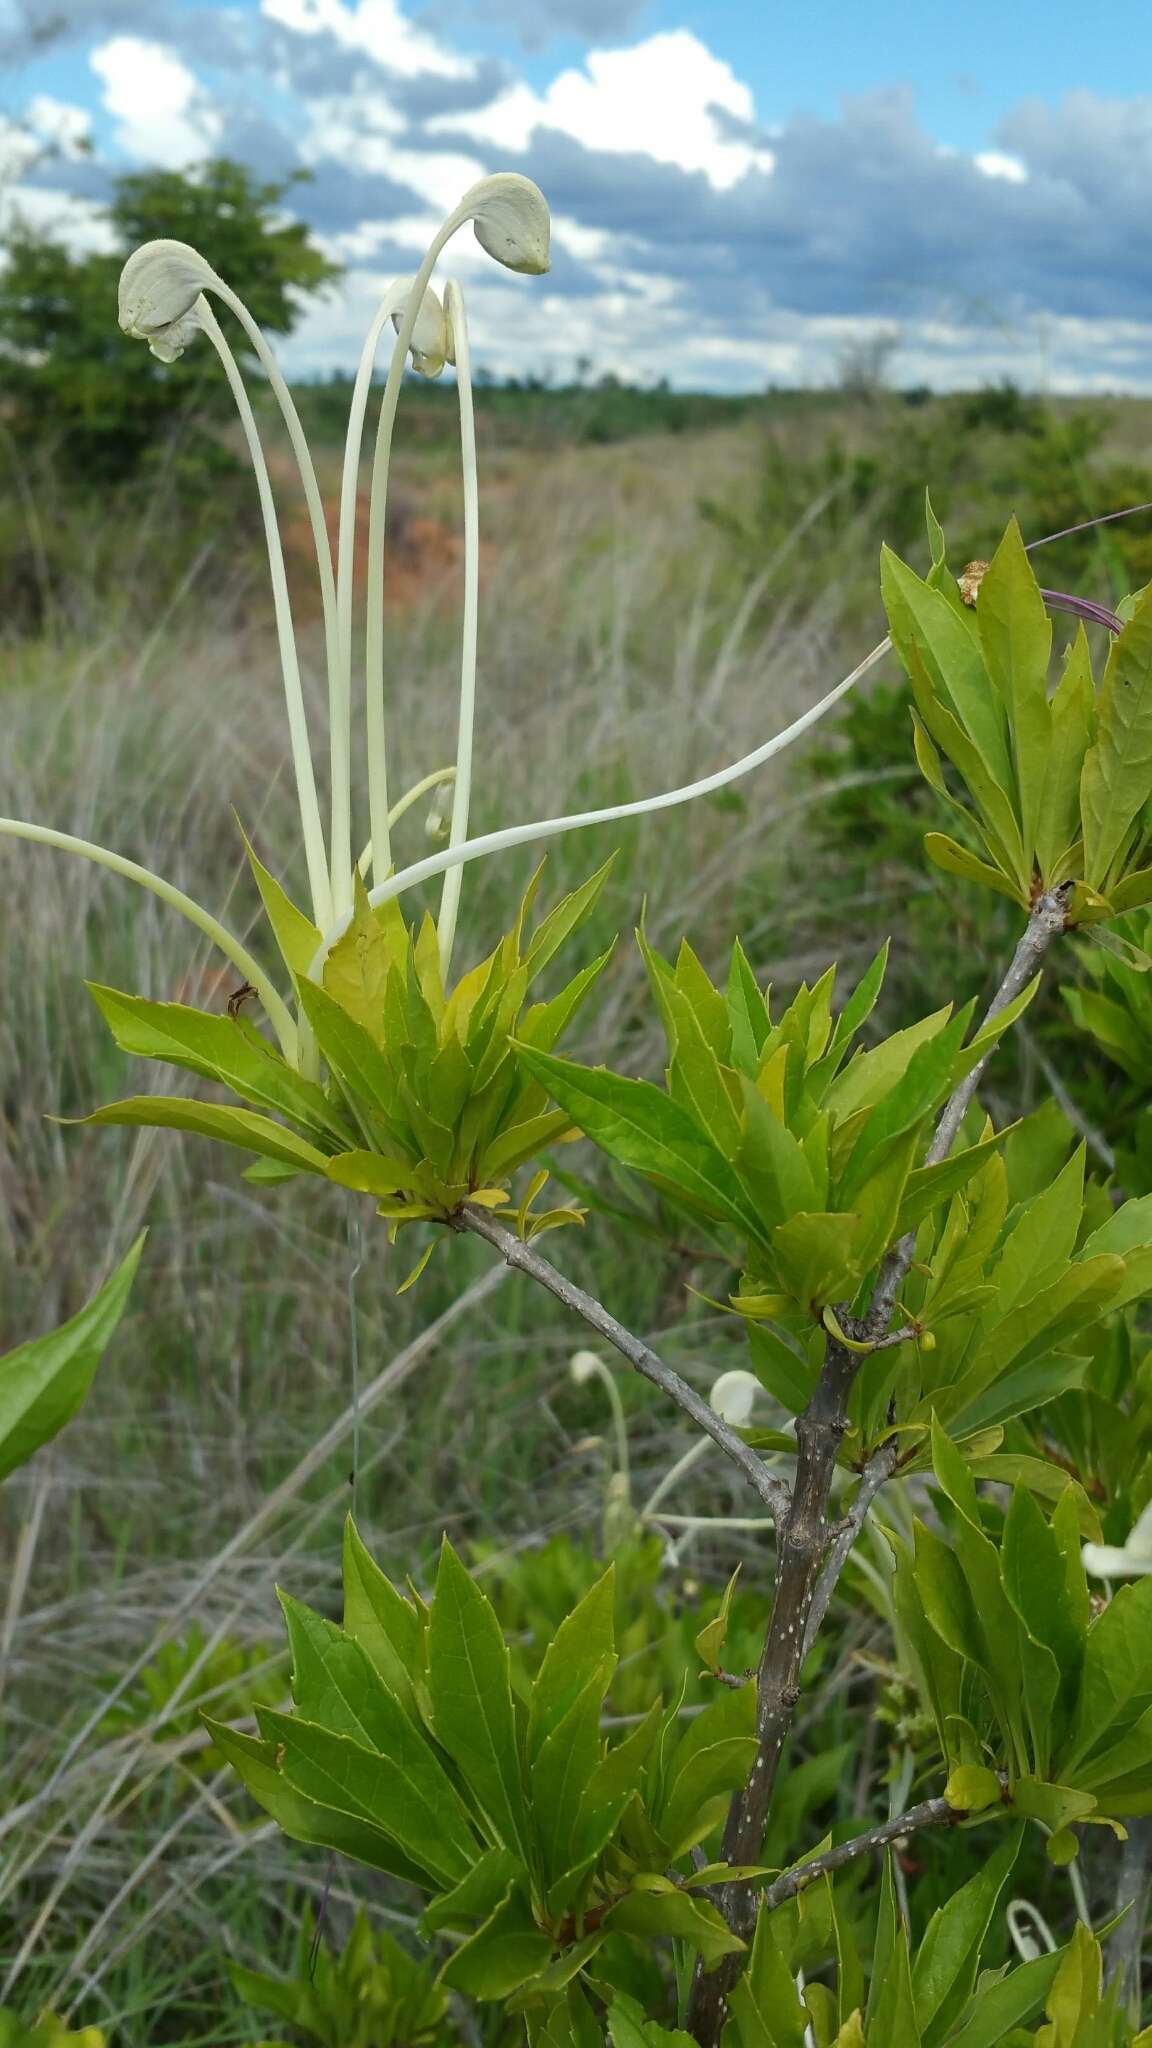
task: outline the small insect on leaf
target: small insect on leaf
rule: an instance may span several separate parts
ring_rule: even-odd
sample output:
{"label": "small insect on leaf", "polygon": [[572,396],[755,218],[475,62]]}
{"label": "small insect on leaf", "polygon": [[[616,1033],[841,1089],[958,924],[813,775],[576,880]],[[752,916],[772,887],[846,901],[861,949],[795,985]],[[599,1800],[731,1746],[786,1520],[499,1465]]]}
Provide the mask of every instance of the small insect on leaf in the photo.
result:
{"label": "small insect on leaf", "polygon": [[229,995],[226,1006],[229,1018],[235,1021],[239,1016],[241,1010],[248,1001],[256,998],[258,992],[252,984],[245,982]]}

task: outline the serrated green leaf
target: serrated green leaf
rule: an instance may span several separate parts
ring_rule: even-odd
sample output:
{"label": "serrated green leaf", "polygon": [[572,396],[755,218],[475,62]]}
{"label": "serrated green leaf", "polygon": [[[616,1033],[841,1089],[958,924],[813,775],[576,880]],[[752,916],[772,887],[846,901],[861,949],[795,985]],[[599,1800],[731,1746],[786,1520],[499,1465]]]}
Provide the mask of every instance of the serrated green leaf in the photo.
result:
{"label": "serrated green leaf", "polygon": [[87,986],[120,1049],[135,1056],[174,1064],[226,1087],[254,1107],[283,1115],[324,1143],[347,1144],[348,1126],[315,1083],[302,1079],[244,1019],[206,1013],[181,1004],[153,1002],[90,982]]}
{"label": "serrated green leaf", "polygon": [[428,1677],[436,1737],[451,1757],[499,1843],[528,1855],[528,1831],[520,1758],[513,1715],[508,1651],[494,1609],[444,1538],[428,1632]]}
{"label": "serrated green leaf", "polygon": [[707,1212],[755,1234],[759,1220],[737,1178],[686,1110],[649,1082],[617,1076],[602,1069],[587,1069],[570,1062],[521,1048],[519,1057],[584,1133],[612,1157],[671,1186],[705,1208]]}
{"label": "serrated green leaf", "polygon": [[387,1749],[369,1749],[349,1737],[296,1717],[261,1707],[257,1716],[262,1737],[282,1750],[282,1770],[289,1783],[308,1800],[367,1823],[389,1836],[414,1866],[428,1870],[441,1886],[458,1882],[480,1854],[457,1792],[428,1742],[398,1706],[391,1720]]}

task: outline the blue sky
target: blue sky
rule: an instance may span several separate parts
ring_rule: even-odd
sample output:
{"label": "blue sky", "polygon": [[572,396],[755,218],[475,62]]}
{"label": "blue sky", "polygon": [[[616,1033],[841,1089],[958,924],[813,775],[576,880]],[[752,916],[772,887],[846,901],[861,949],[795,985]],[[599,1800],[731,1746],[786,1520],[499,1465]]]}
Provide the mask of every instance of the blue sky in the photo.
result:
{"label": "blue sky", "polygon": [[343,286],[309,310],[287,353],[297,371],[351,365],[374,302],[390,277],[412,270],[437,221],[471,180],[502,167],[536,177],[554,207],[554,271],[533,288],[495,272],[470,242],[454,244],[452,260],[474,304],[475,351],[493,370],[568,369],[578,355],[621,374],[724,388],[827,381],[860,343],[887,336],[900,381],[954,386],[1006,375],[1067,390],[1152,389],[1152,26],[1137,0],[1102,0],[1089,12],[1019,0],[944,10],[905,0],[748,0],[209,0],[0,0],[2,203],[82,247],[107,240],[102,205],[116,172],[153,163],[190,168],[211,153],[235,154],[267,174],[309,168],[298,208],[346,270]]}

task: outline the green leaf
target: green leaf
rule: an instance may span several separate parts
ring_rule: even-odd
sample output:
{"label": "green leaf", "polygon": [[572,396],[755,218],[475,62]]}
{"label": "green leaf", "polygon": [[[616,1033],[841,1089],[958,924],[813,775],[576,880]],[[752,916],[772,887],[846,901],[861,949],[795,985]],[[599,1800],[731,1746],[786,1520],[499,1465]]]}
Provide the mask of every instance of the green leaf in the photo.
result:
{"label": "green leaf", "polygon": [[752,1683],[724,1691],[690,1722],[666,1764],[663,1799],[653,1819],[674,1860],[702,1839],[723,1815],[729,1795],[745,1783],[756,1756],[756,1687]]}
{"label": "green leaf", "polygon": [[1007,793],[1013,783],[1005,703],[988,676],[980,647],[967,624],[942,594],[928,586],[885,546],[881,556],[881,588],[894,644],[910,673],[918,654],[938,699],[969,736],[990,777]]}
{"label": "green leaf", "polygon": [[1085,880],[1096,889],[1106,890],[1108,879],[1132,827],[1152,793],[1152,601],[1146,599],[1123,630],[1112,642],[1100,691],[1097,739],[1086,755],[1081,781],[1081,804],[1085,852]]}
{"label": "green leaf", "polygon": [[1051,733],[1042,799],[1036,827],[1035,844],[1040,876],[1049,889],[1066,878],[1060,871],[1061,857],[1080,836],[1080,783],[1085,756],[1092,739],[1096,712],[1095,684],[1086,633],[1082,622],[1068,655],[1063,676],[1051,700]]}
{"label": "green leaf", "polygon": [[398,1095],[397,1078],[371,1033],[342,1007],[325,989],[305,979],[299,986],[300,1003],[327,1064],[355,1101],[378,1111],[387,1118],[394,1113]]}
{"label": "green leaf", "polygon": [[585,1069],[573,1063],[520,1047],[519,1059],[544,1085],[586,1135],[624,1165],[649,1174],[698,1202],[708,1212],[755,1234],[759,1218],[734,1173],[685,1109],[647,1081],[624,1078],[601,1069]]}
{"label": "green leaf", "polygon": [[1015,518],[1013,517],[982,579],[976,609],[977,628],[988,671],[1006,706],[1025,850],[1035,847],[1049,756],[1051,727],[1047,682],[1053,630]]}
{"label": "green leaf", "polygon": [[123,1313],[145,1241],[142,1233],[105,1284],[74,1317],[61,1326],[0,1356],[0,1481],[58,1433],[76,1414],[89,1390],[98,1365]]}
{"label": "green leaf", "polygon": [[501,1847],[494,1847],[484,1853],[459,1883],[430,1902],[420,1918],[420,1931],[425,1938],[445,1929],[463,1932],[473,1931],[478,1921],[487,1921],[524,1875],[524,1867],[513,1853]]}
{"label": "green leaf", "polygon": [[949,2048],[1001,2048],[1012,2028],[1022,2026],[1040,2011],[1060,1966],[1061,1953],[1057,1951],[1034,1959],[1011,1971],[1008,1976],[978,1991],[973,2011],[949,2042]]}
{"label": "green leaf", "polygon": [[389,978],[393,972],[402,972],[408,948],[406,931],[402,949],[396,929],[372,911],[363,884],[358,875],[354,876],[355,904],[352,918],[346,930],[329,951],[323,966],[323,988],[381,1047],[385,1040],[385,1009]]}
{"label": "green leaf", "polygon": [[1089,1631],[1074,1722],[1058,1765],[1065,1776],[1073,1776],[1086,1758],[1118,1739],[1152,1704],[1152,1578],[1120,1587]]}
{"label": "green leaf", "polygon": [[744,1099],[744,1132],[734,1161],[737,1171],[748,1193],[747,1199],[753,1214],[760,1219],[752,1234],[762,1239],[766,1226],[780,1223],[800,1212],[812,1212],[820,1209],[820,1198],[810,1166],[798,1142],[747,1076],[739,1077]]}
{"label": "green leaf", "polygon": [[248,1736],[201,1714],[214,1744],[232,1765],[254,1799],[271,1816],[290,1839],[330,1849],[426,1889],[442,1881],[406,1855],[391,1834],[356,1813],[331,1805],[326,1796],[313,1797],[290,1780],[283,1768],[284,1756],[277,1742]]}
{"label": "green leaf", "polygon": [[815,1370],[785,1339],[769,1325],[751,1322],[746,1326],[752,1369],[768,1393],[791,1413],[798,1414],[806,1407],[815,1386]]}
{"label": "green leaf", "polygon": [[441,1887],[459,1881],[479,1855],[457,1792],[428,1742],[395,1703],[386,1748],[372,1749],[318,1724],[265,1708],[257,1710],[261,1736],[282,1749],[282,1770],[289,1783],[309,1801],[368,1823],[390,1837],[413,1865],[427,1870]]}
{"label": "green leaf", "polygon": [[1018,882],[998,867],[979,858],[949,835],[938,831],[929,831],[924,838],[924,849],[930,861],[941,871],[991,889],[1017,903],[1021,900]]}
{"label": "green leaf", "polygon": [[651,1939],[664,1937],[684,1940],[700,1954],[705,1969],[713,1968],[725,1955],[743,1952],[745,1945],[729,1928],[716,1908],[695,1896],[674,1888],[665,1894],[632,1890],[608,1912],[604,1924],[611,1929]]}
{"label": "green leaf", "polygon": [[347,1144],[347,1125],[316,1084],[302,1079],[244,1019],[209,1014],[177,1003],[152,1002],[92,983],[87,985],[119,1048],[131,1055],[171,1063],[224,1086],[257,1108],[281,1114],[323,1141]]}
{"label": "green leaf", "polygon": [[799,1303],[818,1313],[821,1308],[854,1293],[860,1277],[854,1250],[859,1231],[859,1216],[852,1213],[799,1214],[773,1230],[772,1245],[778,1270],[787,1289]]}
{"label": "green leaf", "polygon": [[693,2038],[681,2030],[670,2030],[645,2017],[639,2001],[619,1991],[607,2011],[607,2026],[612,2048],[694,2048]]}
{"label": "green leaf", "polygon": [[732,1599],[741,1568],[738,1563],[729,1579],[718,1612],[694,1637],[694,1647],[708,1672],[715,1673],[719,1668],[726,1640]]}
{"label": "green leaf", "polygon": [[489,1920],[453,1954],[441,1972],[442,1981],[455,1990],[482,2001],[505,1998],[541,1972],[555,1952],[552,1938],[538,1930],[525,1896],[515,1890],[497,1908]]}
{"label": "green leaf", "polygon": [[969,2002],[976,1980],[981,1951],[1006,1883],[1017,1862],[1023,1830],[1017,1827],[972,1879],[958,1889],[932,1916],[917,1953],[911,1977],[917,2022],[926,2048],[934,2048],[945,2041]]}
{"label": "green leaf", "polygon": [[396,1590],[365,1547],[350,1517],[345,1521],[343,1559],[344,1629],[360,1645],[384,1682],[413,1720],[419,1719],[415,1688],[425,1680],[426,1652],[423,1621],[413,1604]]}
{"label": "green leaf", "polygon": [[565,897],[541,922],[532,935],[524,954],[525,963],[533,980],[560,950],[570,936],[591,916],[617,857],[613,853],[594,875]]}
{"label": "green leaf", "polygon": [[1014,1488],[1005,1521],[1001,1550],[1002,1579],[1007,1597],[1032,1640],[1050,1649],[1060,1670],[1062,1692],[1070,1699],[1076,1697],[1086,1632],[1069,1606],[1063,1555],[1055,1535],[1030,1493],[1023,1487]]}
{"label": "green leaf", "polygon": [[908,1175],[893,1236],[898,1237],[917,1226],[941,1203],[967,1184],[972,1177],[1003,1144],[1008,1134],[1004,1129],[932,1166],[913,1169]]}
{"label": "green leaf", "polygon": [[530,1767],[529,1784],[533,1830],[544,1857],[546,1882],[553,1883],[571,1870],[576,1861],[581,1821],[588,1790],[601,1757],[600,1719],[605,1687],[602,1671],[594,1674],[562,1719],[546,1734]]}
{"label": "green leaf", "polygon": [[732,1063],[740,1071],[750,1076],[755,1075],[770,1027],[767,999],[761,990],[739,939],[733,945],[726,996],[731,1037]]}
{"label": "green leaf", "polygon": [[913,1991],[907,1930],[901,1921],[892,1947],[888,1966],[881,1977],[879,1993],[874,2010],[869,2013],[868,2034],[884,2048],[921,2048],[923,2037],[917,2024],[916,2007]]}
{"label": "green leaf", "polygon": [[533,1686],[526,1742],[527,1761],[534,1764],[542,1746],[591,1683],[599,1683],[603,1698],[616,1666],[614,1628],[615,1570],[610,1565],[564,1620],[546,1650]]}
{"label": "green leaf", "polygon": [[294,1167],[324,1175],[328,1163],[324,1154],[290,1130],[251,1110],[213,1105],[190,1099],[145,1094],[107,1105],[83,1118],[59,1120],[66,1123],[174,1128],[227,1143]]}
{"label": "green leaf", "polygon": [[808,2037],[808,2016],[799,1996],[789,1958],[775,1930],[775,1917],[761,1906],[758,1913],[750,1960],[727,1999],[741,2048],[804,2048]]}
{"label": "green leaf", "polygon": [[279,882],[259,860],[246,834],[240,827],[246,852],[272,932],[285,964],[296,980],[306,977],[321,943],[321,931],[292,902]]}
{"label": "green leaf", "polygon": [[438,1741],[453,1759],[497,1840],[528,1855],[528,1835],[521,1767],[513,1715],[508,1652],[495,1611],[444,1538],[428,1632],[428,1669],[434,1726]]}

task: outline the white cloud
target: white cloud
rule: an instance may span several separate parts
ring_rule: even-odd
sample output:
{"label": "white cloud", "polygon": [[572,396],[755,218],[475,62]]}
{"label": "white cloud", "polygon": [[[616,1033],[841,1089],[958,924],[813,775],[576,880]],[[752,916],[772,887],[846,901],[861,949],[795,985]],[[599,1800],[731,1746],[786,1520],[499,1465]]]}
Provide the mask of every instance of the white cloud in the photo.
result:
{"label": "white cloud", "polygon": [[103,83],[103,104],[117,122],[117,143],[128,156],[167,168],[181,168],[208,155],[220,138],[223,122],[194,74],[169,47],[132,36],[117,36],[92,51],[90,65]]}
{"label": "white cloud", "polygon": [[91,116],[88,110],[45,94],[37,94],[29,101],[24,111],[24,119],[36,138],[52,147],[69,159],[87,152],[91,139]]}
{"label": "white cloud", "polygon": [[1027,182],[1028,172],[1023,162],[1016,156],[994,150],[977,153],[974,159],[976,166],[985,176],[1019,184]]}
{"label": "white cloud", "polygon": [[659,33],[628,49],[589,51],[583,70],[571,68],[560,73],[541,95],[521,81],[476,114],[443,116],[433,126],[454,128],[518,152],[526,149],[537,126],[557,130],[591,150],[648,155],[658,162],[704,173],[716,189],[726,190],[753,168],[772,169],[773,155],[760,145],[728,135],[716,109],[741,123],[754,123],[755,109],[750,89],[689,30]]}
{"label": "white cloud", "polygon": [[472,65],[408,21],[394,0],[360,0],[356,6],[345,5],[343,0],[261,0],[261,12],[269,19],[296,32],[309,35],[328,35],[345,48],[357,49],[401,76],[435,75],[454,78],[472,75]]}

